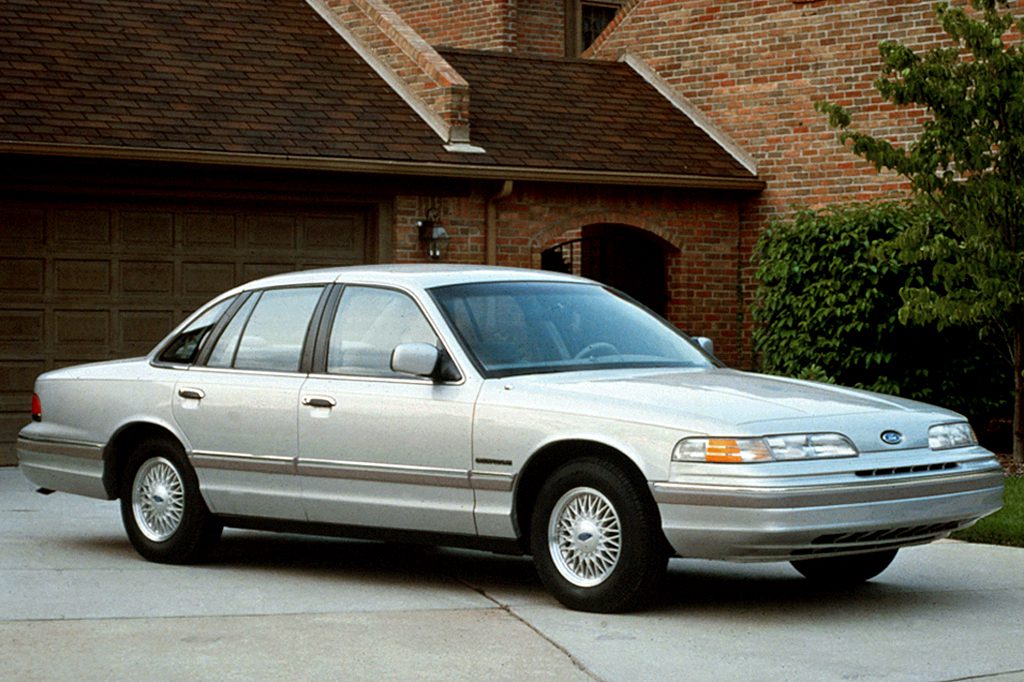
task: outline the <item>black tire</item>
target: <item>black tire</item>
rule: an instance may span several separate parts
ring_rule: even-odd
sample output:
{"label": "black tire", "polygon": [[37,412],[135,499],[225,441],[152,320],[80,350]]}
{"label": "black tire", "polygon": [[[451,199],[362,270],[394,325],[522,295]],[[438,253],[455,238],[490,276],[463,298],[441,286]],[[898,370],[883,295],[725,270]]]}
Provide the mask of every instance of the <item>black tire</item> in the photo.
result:
{"label": "black tire", "polygon": [[141,442],[129,457],[121,486],[120,501],[122,520],[130,542],[139,554],[148,560],[161,563],[180,564],[195,563],[205,558],[219,540],[223,526],[210,512],[200,494],[197,479],[180,445],[168,440],[154,439]]}
{"label": "black tire", "polygon": [[818,583],[833,586],[847,586],[862,583],[875,577],[884,571],[894,559],[898,550],[890,549],[872,553],[792,561],[791,565],[805,577]]}
{"label": "black tire", "polygon": [[647,491],[634,483],[620,467],[601,459],[588,457],[574,460],[558,468],[541,487],[532,515],[530,542],[534,563],[543,584],[561,603],[572,609],[591,612],[612,613],[636,609],[647,603],[665,573],[668,558],[656,508]]}

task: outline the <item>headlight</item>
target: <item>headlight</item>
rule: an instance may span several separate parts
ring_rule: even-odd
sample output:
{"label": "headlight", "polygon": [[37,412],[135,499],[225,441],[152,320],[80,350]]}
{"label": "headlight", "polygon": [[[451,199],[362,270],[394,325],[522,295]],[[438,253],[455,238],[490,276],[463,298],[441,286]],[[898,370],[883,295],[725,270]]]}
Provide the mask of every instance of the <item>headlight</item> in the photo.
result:
{"label": "headlight", "polygon": [[760,438],[722,438],[700,437],[683,439],[675,447],[672,457],[674,461],[693,461],[723,463],[742,463],[848,457],[854,457],[859,454],[852,442],[843,435],[836,433],[820,433],[816,434],[788,434],[767,436]]}
{"label": "headlight", "polygon": [[954,448],[965,447],[976,444],[977,440],[971,426],[966,422],[951,423],[935,425],[929,428],[929,447],[933,450],[942,450]]}
{"label": "headlight", "polygon": [[673,451],[673,459],[677,461],[701,461],[727,463],[738,463],[768,461],[772,459],[766,443],[761,439],[694,438],[688,438],[679,442]]}

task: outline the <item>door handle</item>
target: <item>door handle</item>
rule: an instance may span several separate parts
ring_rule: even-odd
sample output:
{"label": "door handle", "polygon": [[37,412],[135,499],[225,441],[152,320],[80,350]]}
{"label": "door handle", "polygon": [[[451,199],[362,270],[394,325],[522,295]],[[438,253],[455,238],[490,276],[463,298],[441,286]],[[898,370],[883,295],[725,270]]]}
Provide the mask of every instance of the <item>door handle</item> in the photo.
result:
{"label": "door handle", "polygon": [[202,390],[195,388],[182,388],[178,390],[178,395],[182,398],[196,400],[200,400],[204,398],[205,394]]}
{"label": "door handle", "polygon": [[306,406],[332,409],[337,404],[336,400],[330,397],[309,396],[302,398],[302,404]]}

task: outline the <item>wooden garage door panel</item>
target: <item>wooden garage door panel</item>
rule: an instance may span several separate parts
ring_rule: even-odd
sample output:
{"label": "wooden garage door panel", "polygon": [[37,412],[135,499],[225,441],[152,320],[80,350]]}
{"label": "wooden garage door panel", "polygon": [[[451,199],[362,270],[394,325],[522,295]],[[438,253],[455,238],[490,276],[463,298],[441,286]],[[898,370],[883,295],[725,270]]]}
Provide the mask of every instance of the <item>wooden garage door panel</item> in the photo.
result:
{"label": "wooden garage door panel", "polygon": [[293,251],[296,246],[296,228],[297,216],[288,215],[260,214],[244,216],[242,221],[245,246],[250,249],[268,249],[275,253]]}
{"label": "wooden garage door panel", "polygon": [[24,349],[43,338],[44,328],[44,311],[40,309],[19,310],[15,309],[0,309],[0,353],[19,355],[19,350]]}
{"label": "wooden garage door panel", "polygon": [[13,444],[18,430],[27,422],[33,380],[42,371],[88,361],[144,354],[187,314],[213,296],[246,280],[297,269],[375,261],[376,238],[372,207],[304,210],[291,207],[254,211],[251,205],[235,208],[194,203],[135,205],[128,202],[95,203],[62,201],[49,203],[3,202],[0,209],[0,464],[14,463]]}
{"label": "wooden garage door panel", "polygon": [[167,296],[169,301],[174,294],[174,279],[175,265],[173,260],[159,261],[151,260],[145,261],[125,260],[120,262],[120,289],[122,293],[130,295],[134,294],[150,296],[160,294]]}
{"label": "wooden garage door panel", "polygon": [[246,263],[243,268],[243,280],[248,281],[260,278],[291,271],[295,269],[293,265],[289,263]]}
{"label": "wooden garage door panel", "polygon": [[[31,398],[35,377],[47,368],[43,359],[19,361],[0,361],[0,448],[6,444],[8,450],[15,440],[18,431],[30,421]],[[4,451],[0,449],[0,463],[5,462]],[[12,452],[6,456],[9,463],[13,463]]]}
{"label": "wooden garage door panel", "polygon": [[148,353],[153,347],[155,342],[161,339],[173,328],[176,321],[175,310],[123,310],[119,312],[116,327],[119,331],[120,336],[118,346],[128,355],[136,355]]}
{"label": "wooden garage door panel", "polygon": [[59,294],[100,293],[109,295],[111,286],[110,275],[111,262],[107,260],[93,260],[57,259],[54,264],[55,272],[54,291]]}
{"label": "wooden garage door panel", "polygon": [[235,215],[223,213],[187,213],[182,216],[183,230],[183,242],[188,247],[208,247],[213,246],[234,248],[236,243],[235,226]]}
{"label": "wooden garage door panel", "polygon": [[111,238],[111,214],[110,210],[100,209],[71,208],[55,210],[50,232],[52,236],[53,243],[58,246],[69,244],[80,245],[84,244],[99,245],[109,245]]}
{"label": "wooden garage door panel", "polygon": [[8,205],[0,205],[0,243],[11,244],[16,244],[20,246],[41,246],[45,243],[47,219],[47,210],[40,208],[21,207]]}
{"label": "wooden garage door panel", "polygon": [[0,258],[0,291],[41,294],[43,292],[45,265],[45,258]]}
{"label": "wooden garage door panel", "polygon": [[45,363],[41,360],[35,361],[7,362],[0,362],[0,412],[19,412],[27,416],[30,407],[30,401],[35,377],[45,369]]}
{"label": "wooden garage door panel", "polygon": [[304,220],[303,242],[308,249],[324,250],[352,262],[361,261],[366,248],[365,240],[367,235],[364,225],[355,217],[335,216],[309,216]]}
{"label": "wooden garage door panel", "polygon": [[211,297],[232,287],[238,280],[235,274],[235,264],[231,262],[187,262],[182,264],[182,293],[188,295],[195,295],[200,294]]}
{"label": "wooden garage door panel", "polygon": [[54,344],[63,348],[75,348],[79,353],[85,348],[94,351],[97,356],[105,355],[107,350],[113,346],[111,331],[110,311],[106,310],[57,310],[53,312],[54,320]]}
{"label": "wooden garage door panel", "polygon": [[174,233],[175,217],[173,212],[167,211],[123,210],[119,214],[119,219],[121,238],[126,248],[143,248],[149,250],[156,248],[172,248],[174,244]]}
{"label": "wooden garage door panel", "polygon": [[12,465],[16,463],[16,457],[13,447],[19,431],[30,422],[30,403],[26,403],[20,410],[0,412],[0,443],[4,443],[0,452],[0,465]]}

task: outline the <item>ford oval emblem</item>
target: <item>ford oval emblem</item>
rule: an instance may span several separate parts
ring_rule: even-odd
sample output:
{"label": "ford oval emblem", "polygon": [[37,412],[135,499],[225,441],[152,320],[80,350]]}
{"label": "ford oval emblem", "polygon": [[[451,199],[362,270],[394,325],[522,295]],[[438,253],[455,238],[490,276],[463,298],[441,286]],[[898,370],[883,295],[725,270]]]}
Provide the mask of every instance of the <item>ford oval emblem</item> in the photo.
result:
{"label": "ford oval emblem", "polygon": [[886,430],[881,433],[880,437],[883,442],[889,445],[899,445],[903,440],[903,435],[897,431],[893,430]]}

